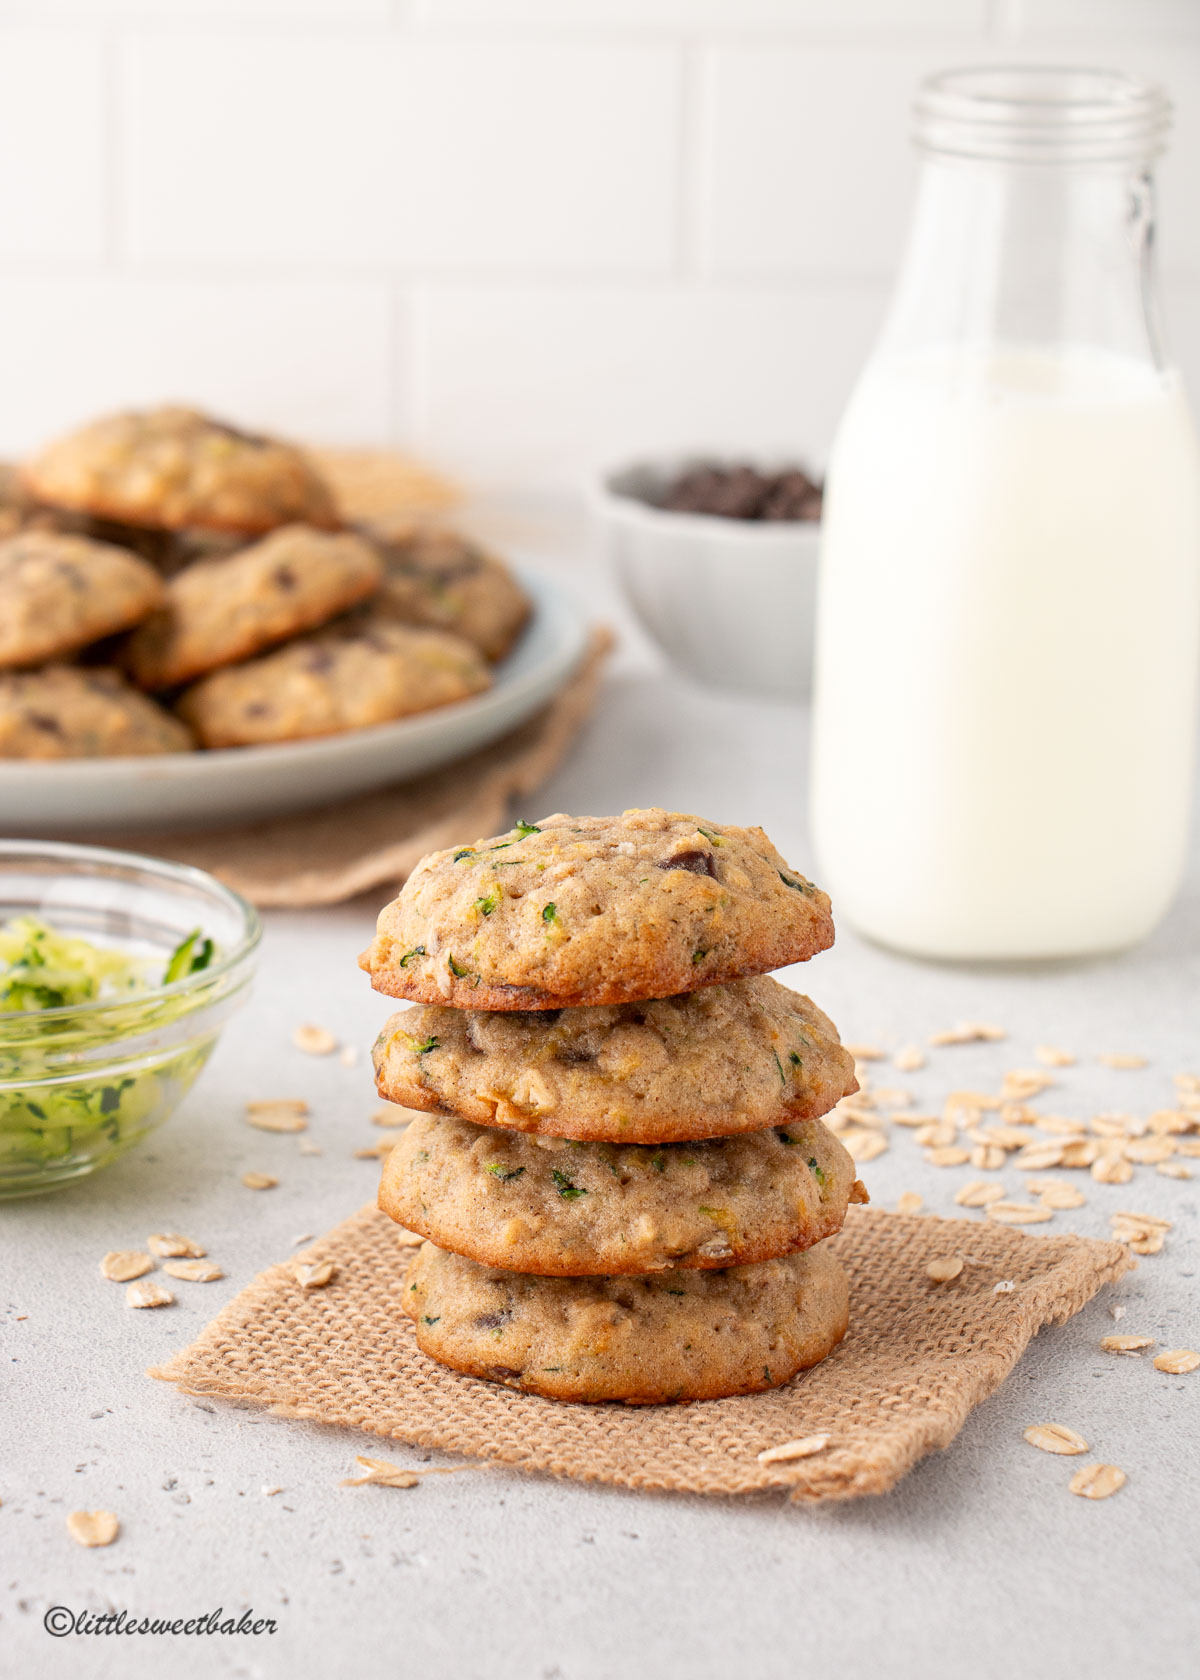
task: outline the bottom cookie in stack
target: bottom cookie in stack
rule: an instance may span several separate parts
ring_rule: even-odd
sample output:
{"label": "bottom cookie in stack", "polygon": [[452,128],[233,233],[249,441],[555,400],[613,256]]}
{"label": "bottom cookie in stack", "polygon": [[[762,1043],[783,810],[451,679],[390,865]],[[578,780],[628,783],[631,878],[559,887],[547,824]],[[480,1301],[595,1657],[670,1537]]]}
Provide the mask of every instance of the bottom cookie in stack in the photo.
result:
{"label": "bottom cookie in stack", "polygon": [[379,1198],[381,1209],[426,1240],[406,1279],[403,1299],[424,1352],[461,1371],[557,1399],[643,1403],[710,1398],[770,1389],[827,1356],[847,1330],[847,1285],[838,1263],[817,1245],[841,1227],[848,1201],[866,1199],[846,1150],[821,1122],[808,1120],[732,1137],[656,1145],[612,1144],[509,1132],[443,1114],[415,1119],[385,1164]]}

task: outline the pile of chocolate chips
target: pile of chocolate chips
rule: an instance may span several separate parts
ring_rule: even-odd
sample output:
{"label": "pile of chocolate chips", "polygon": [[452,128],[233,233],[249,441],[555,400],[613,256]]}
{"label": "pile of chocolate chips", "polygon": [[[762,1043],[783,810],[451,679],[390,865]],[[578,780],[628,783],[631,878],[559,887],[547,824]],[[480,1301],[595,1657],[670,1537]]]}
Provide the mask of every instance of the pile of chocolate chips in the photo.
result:
{"label": "pile of chocolate chips", "polygon": [[656,503],[665,510],[712,515],[735,519],[773,521],[816,521],[822,516],[822,486],[799,466],[765,474],[750,466],[708,464],[690,469],[668,484]]}

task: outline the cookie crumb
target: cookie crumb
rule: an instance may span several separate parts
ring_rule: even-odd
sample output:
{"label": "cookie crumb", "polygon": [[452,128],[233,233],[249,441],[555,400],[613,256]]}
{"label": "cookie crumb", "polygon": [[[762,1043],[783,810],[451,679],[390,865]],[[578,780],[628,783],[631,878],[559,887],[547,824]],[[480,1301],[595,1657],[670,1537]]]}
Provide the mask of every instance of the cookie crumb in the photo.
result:
{"label": "cookie crumb", "polygon": [[993,1286],[993,1294],[1005,1294],[1014,1292],[1016,1287],[1014,1280],[1001,1280]]}

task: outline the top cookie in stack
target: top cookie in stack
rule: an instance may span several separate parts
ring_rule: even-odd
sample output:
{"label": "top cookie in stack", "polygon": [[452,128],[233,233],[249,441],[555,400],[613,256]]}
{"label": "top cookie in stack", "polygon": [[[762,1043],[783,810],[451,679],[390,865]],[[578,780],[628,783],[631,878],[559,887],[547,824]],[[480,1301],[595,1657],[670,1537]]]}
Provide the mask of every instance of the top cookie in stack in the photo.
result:
{"label": "top cookie in stack", "polygon": [[375,1048],[380,1093],[427,1114],[414,1121],[386,1163],[379,1203],[397,1221],[429,1239],[414,1263],[403,1294],[424,1351],[461,1370],[562,1399],[643,1401],[699,1398],[771,1388],[826,1355],[845,1331],[846,1283],[835,1262],[815,1246],[840,1228],[848,1200],[862,1198],[849,1156],[818,1118],[856,1088],[851,1059],[817,1007],[764,976],[765,969],[804,959],[833,943],[828,898],[785,863],[761,830],[727,827],[653,809],[602,819],[557,815],[485,841],[430,855],[380,917],[376,940],[361,960],[377,990],[423,1002],[390,1020]]}

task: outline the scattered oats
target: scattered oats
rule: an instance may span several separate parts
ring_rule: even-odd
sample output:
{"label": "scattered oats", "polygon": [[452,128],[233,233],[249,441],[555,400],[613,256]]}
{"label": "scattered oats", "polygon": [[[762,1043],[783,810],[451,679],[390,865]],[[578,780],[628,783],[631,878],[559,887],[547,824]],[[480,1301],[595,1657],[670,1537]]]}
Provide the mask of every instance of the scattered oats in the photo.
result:
{"label": "scattered oats", "polygon": [[282,1486],[276,1485],[263,1485],[261,1488],[261,1494],[265,1497],[272,1497],[277,1495],[283,1491]]}
{"label": "scattered oats", "polygon": [[1120,1053],[1102,1053],[1097,1058],[1100,1063],[1112,1069],[1124,1070],[1139,1069],[1149,1066],[1148,1059],[1140,1055]]}
{"label": "scattered oats", "polygon": [[1163,1352],[1153,1360],[1154,1368],[1169,1374],[1187,1374],[1200,1367],[1200,1352],[1184,1349],[1176,1349]]}
{"label": "scattered oats", "polygon": [[1129,1137],[1133,1121],[1131,1116],[1103,1114],[1093,1116],[1090,1122],[1091,1130],[1096,1136],[1104,1138],[1123,1138]]}
{"label": "scattered oats", "polygon": [[176,1233],[152,1234],[147,1240],[147,1246],[153,1254],[162,1258],[203,1258],[207,1249],[193,1241]]}
{"label": "scattered oats", "polygon": [[357,1065],[359,1057],[358,1047],[352,1044],[346,1044],[339,1053],[339,1061],[342,1066],[348,1068],[353,1068]]}
{"label": "scattered oats", "polygon": [[1038,1111],[1028,1104],[1021,1102],[1006,1102],[1001,1106],[1000,1117],[1002,1122],[1007,1125],[1031,1126],[1035,1124],[1040,1117]]}
{"label": "scattered oats", "polygon": [[1126,1305],[1118,1303],[1110,1307],[1110,1314],[1114,1321],[1118,1322],[1126,1316],[1127,1310]]}
{"label": "scattered oats", "polygon": [[935,1259],[931,1261],[925,1266],[925,1274],[932,1282],[941,1283],[949,1282],[958,1277],[963,1270],[964,1262],[960,1257]]}
{"label": "scattered oats", "polygon": [[971,1150],[970,1159],[970,1164],[978,1169],[991,1170],[997,1170],[1004,1166],[1006,1158],[1005,1151],[997,1145],[989,1144],[978,1144]]}
{"label": "scattered oats", "polygon": [[1015,1282],[1011,1280],[1002,1280],[993,1286],[993,1294],[1005,1294],[1014,1292],[1016,1287]]}
{"label": "scattered oats", "polygon": [[1200,1158],[1200,1137],[1179,1138],[1174,1149],[1176,1154],[1190,1158]]}
{"label": "scattered oats", "polygon": [[397,1145],[399,1140],[395,1139],[384,1138],[374,1144],[356,1149],[353,1153],[356,1159],[369,1159],[386,1158]]}
{"label": "scattered oats", "polygon": [[246,1117],[247,1123],[261,1130],[278,1133],[291,1133],[307,1130],[308,1104],[302,1099],[270,1099],[246,1103]]}
{"label": "scattered oats", "polygon": [[244,1186],[252,1190],[264,1190],[277,1187],[279,1180],[276,1176],[260,1172],[248,1171],[241,1176],[241,1181]]}
{"label": "scattered oats", "polygon": [[1089,1445],[1081,1435],[1066,1426],[1055,1424],[1029,1426],[1023,1433],[1025,1440],[1042,1451],[1058,1455],[1077,1455],[1090,1451]]}
{"label": "scattered oats", "polygon": [[292,1043],[299,1051],[316,1056],[324,1056],[333,1053],[338,1047],[338,1042],[334,1035],[325,1028],[310,1024],[297,1026],[292,1035]]}
{"label": "scattered oats", "polygon": [[797,1460],[813,1456],[825,1450],[830,1440],[829,1434],[823,1433],[795,1440],[765,1449],[756,1455],[757,1462],[764,1465]]}
{"label": "scattered oats", "polygon": [[1156,1215],[1130,1210],[1118,1210],[1111,1215],[1112,1221],[1133,1222],[1148,1230],[1160,1230],[1168,1233],[1173,1227],[1173,1221]]}
{"label": "scattered oats", "polygon": [[909,1128],[918,1128],[926,1126],[943,1124],[937,1115],[926,1113],[900,1112],[891,1117],[893,1124]]}
{"label": "scattered oats", "polygon": [[183,1281],[205,1283],[219,1280],[225,1275],[221,1267],[210,1260],[165,1261],[163,1268],[164,1272],[174,1278]]}
{"label": "scattered oats", "polygon": [[1023,1128],[1000,1125],[990,1125],[979,1129],[979,1141],[997,1146],[1005,1151],[1018,1150],[1036,1146],[1031,1144],[1028,1134]]}
{"label": "scattered oats", "polygon": [[441,1474],[450,1474],[473,1468],[472,1464],[447,1467],[430,1467],[419,1470],[408,1469],[389,1461],[356,1454],[356,1463],[367,1472],[359,1477],[345,1479],[338,1485],[345,1486],[377,1485],[404,1488],[415,1486],[426,1476]]}
{"label": "scattered oats", "polygon": [[1150,1114],[1147,1120],[1147,1131],[1159,1135],[1180,1135],[1192,1131],[1196,1119],[1183,1110],[1158,1110]]}
{"label": "scattered oats", "polygon": [[835,1120],[843,1124],[855,1124],[878,1128],[884,1124],[883,1120],[873,1112],[872,1108],[861,1102],[861,1092],[853,1102],[844,1100],[835,1107],[833,1113]]}
{"label": "scattered oats", "polygon": [[919,1193],[908,1191],[901,1194],[897,1199],[896,1212],[903,1215],[915,1215],[920,1211],[923,1205],[923,1198]]}
{"label": "scattered oats", "polygon": [[312,1233],[307,1233],[296,1236],[291,1239],[291,1246],[295,1247],[313,1241]]}
{"label": "scattered oats", "polygon": [[1099,1153],[1099,1144],[1094,1140],[1084,1138],[1069,1141],[1063,1146],[1059,1165],[1068,1168],[1088,1168],[1097,1158]]}
{"label": "scattered oats", "polygon": [[934,1046],[945,1046],[966,1044],[980,1042],[999,1042],[1007,1037],[1006,1031],[1002,1028],[984,1023],[963,1022],[950,1029],[930,1035],[929,1043]]}
{"label": "scattered oats", "polygon": [[322,1148],[311,1141],[306,1139],[301,1139],[298,1146],[300,1154],[308,1156],[319,1156],[323,1154]]}
{"label": "scattered oats", "polygon": [[1119,1491],[1125,1484],[1127,1479],[1124,1471],[1113,1465],[1094,1463],[1080,1468],[1071,1479],[1068,1485],[1071,1492],[1081,1497],[1092,1499],[1104,1499]]}
{"label": "scattered oats", "polygon": [[337,1269],[332,1261],[300,1263],[293,1268],[293,1276],[303,1289],[313,1289],[327,1286],[335,1277]]}
{"label": "scattered oats", "polygon": [[945,1101],[943,1112],[947,1118],[955,1114],[977,1115],[983,1111],[998,1111],[1002,1105],[1002,1097],[994,1094],[969,1090],[956,1090],[949,1093]]}
{"label": "scattered oats", "polygon": [[1129,1182],[1133,1176],[1133,1169],[1129,1162],[1120,1155],[1100,1155],[1093,1162],[1090,1169],[1092,1177],[1098,1182],[1119,1184]]}
{"label": "scattered oats", "polygon": [[1030,1171],[1040,1171],[1057,1166],[1063,1163],[1066,1146],[1062,1144],[1034,1142],[1021,1149],[1012,1157],[1012,1164],[1021,1170]]}
{"label": "scattered oats", "polygon": [[1185,1163],[1172,1160],[1158,1163],[1155,1170],[1160,1174],[1176,1180],[1188,1179],[1192,1178],[1192,1171]]}
{"label": "scattered oats", "polygon": [[1023,1102],[1035,1097],[1055,1083],[1050,1075],[1038,1070],[1011,1070],[1004,1075],[1002,1086],[1002,1095],[1007,1100]]}
{"label": "scattered oats", "polygon": [[1063,1049],[1051,1046],[1037,1046],[1034,1051],[1035,1059],[1047,1067],[1065,1067],[1075,1065],[1076,1057],[1070,1052]]}
{"label": "scattered oats", "polygon": [[1036,1121],[1037,1129],[1053,1135],[1075,1137],[1086,1135],[1087,1122],[1073,1117],[1054,1115],[1040,1115]]}
{"label": "scattered oats", "polygon": [[881,1048],[868,1044],[857,1044],[847,1043],[842,1046],[856,1061],[870,1062],[886,1060],[886,1052]]}
{"label": "scattered oats", "polygon": [[987,1217],[1001,1223],[1016,1225],[1030,1224],[1049,1221],[1053,1216],[1053,1210],[1043,1205],[1005,1201],[996,1201],[987,1206],[986,1213]]}
{"label": "scattered oats", "polygon": [[389,1103],[375,1109],[371,1116],[372,1123],[377,1126],[390,1128],[406,1126],[422,1112],[396,1104]]}
{"label": "scattered oats", "polygon": [[940,1167],[951,1167],[967,1164],[970,1159],[970,1151],[961,1147],[949,1146],[926,1148],[924,1158],[928,1164]]}
{"label": "scattered oats", "polygon": [[1148,1216],[1129,1213],[1115,1213],[1111,1218],[1112,1233],[1115,1239],[1126,1243],[1136,1254],[1151,1255],[1161,1252],[1167,1231],[1171,1228],[1170,1222]]}
{"label": "scattered oats", "polygon": [[924,1051],[918,1046],[913,1044],[901,1047],[892,1057],[893,1065],[897,1070],[905,1072],[917,1072],[925,1066],[926,1060]]}
{"label": "scattered oats", "polygon": [[153,1279],[144,1278],[128,1284],[125,1296],[126,1306],[133,1308],[156,1308],[173,1304],[175,1297],[170,1291]]}
{"label": "scattered oats", "polygon": [[875,1106],[881,1108],[896,1108],[907,1109],[913,1101],[912,1093],[906,1089],[895,1087],[878,1087],[872,1093],[873,1101]]}
{"label": "scattered oats", "polygon": [[1138,1356],[1144,1349],[1154,1346],[1155,1338],[1122,1334],[1104,1336],[1100,1342],[1101,1349],[1108,1352]]}
{"label": "scattered oats", "polygon": [[1173,1082],[1178,1090],[1194,1093],[1200,1096],[1200,1073],[1179,1073],[1173,1076]]}
{"label": "scattered oats", "polygon": [[102,1547],[111,1544],[117,1537],[119,1530],[119,1521],[115,1514],[105,1511],[72,1511],[66,1518],[66,1527],[71,1538],[81,1545],[87,1547]]}
{"label": "scattered oats", "polygon": [[1170,1159],[1174,1152],[1175,1146],[1173,1139],[1163,1136],[1146,1136],[1148,1137],[1129,1139],[1123,1144],[1122,1153],[1125,1159],[1136,1164],[1158,1165]]}
{"label": "scattered oats", "polygon": [[962,1186],[956,1193],[954,1199],[957,1205],[973,1208],[983,1207],[991,1203],[1003,1200],[1005,1193],[1002,1185],[976,1180]]}
{"label": "scattered oats", "polygon": [[914,1135],[916,1143],[924,1147],[944,1147],[956,1143],[958,1135],[957,1128],[951,1121],[936,1120],[917,1129]]}
{"label": "scattered oats", "polygon": [[1077,1208],[1086,1204],[1086,1199],[1082,1192],[1075,1186],[1055,1180],[1026,1180],[1027,1192],[1037,1195],[1042,1205],[1055,1210],[1064,1210]]}
{"label": "scattered oats", "polygon": [[843,1133],[841,1140],[856,1163],[865,1163],[886,1152],[889,1146],[886,1138],[879,1133],[864,1131]]}
{"label": "scattered oats", "polygon": [[111,1251],[105,1255],[100,1263],[100,1270],[103,1277],[112,1281],[127,1282],[142,1276],[154,1269],[154,1260],[147,1254],[140,1251]]}

